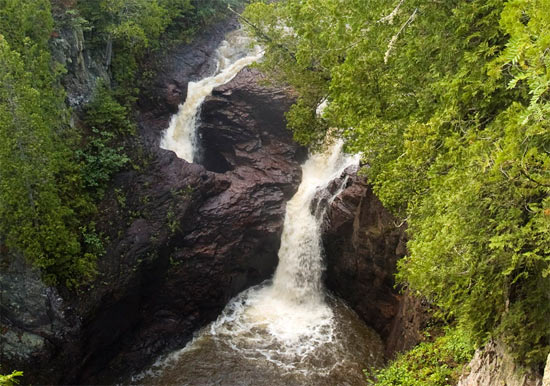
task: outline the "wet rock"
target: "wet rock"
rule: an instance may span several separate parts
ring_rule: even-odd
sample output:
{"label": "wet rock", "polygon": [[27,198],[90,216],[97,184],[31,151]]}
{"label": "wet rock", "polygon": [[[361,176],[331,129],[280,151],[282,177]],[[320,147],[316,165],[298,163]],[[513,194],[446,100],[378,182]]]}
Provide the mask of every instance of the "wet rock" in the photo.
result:
{"label": "wet rock", "polygon": [[519,386],[542,386],[543,382],[540,376],[517,366],[512,358],[506,351],[505,346],[498,342],[490,341],[484,348],[477,350],[473,358],[467,366],[462,376],[459,381],[458,386],[489,386],[496,385]]}
{"label": "wet rock", "polygon": [[318,194],[314,204],[320,207],[315,210],[326,207],[326,213],[323,225],[324,232],[323,243],[325,250],[327,270],[325,275],[327,287],[345,300],[363,320],[381,335],[385,343],[385,356],[392,359],[397,353],[410,349],[421,340],[421,332],[429,319],[428,306],[424,301],[413,297],[407,293],[401,294],[395,287],[394,275],[397,261],[406,254],[406,245],[405,224],[398,224],[397,220],[384,208],[356,166],[346,169],[342,176],[331,183],[326,192]]}
{"label": "wet rock", "polygon": [[289,158],[293,162],[302,162],[306,157],[305,149],[296,150],[296,146],[286,127],[286,121],[281,119],[294,101],[289,96],[289,92],[280,88],[267,88],[261,84],[265,77],[257,70],[245,68],[230,82],[214,90],[211,96],[207,98],[201,110],[201,123],[198,129],[199,141],[199,162],[209,170],[221,173],[247,165],[260,173],[252,176],[249,171],[241,177],[261,181],[265,175],[275,173],[274,179],[293,179],[293,175],[285,175],[286,163]]}
{"label": "wet rock", "polygon": [[[176,157],[173,152],[155,149],[151,151],[152,160],[149,168],[142,172],[125,173],[117,177],[117,184],[125,193],[127,207],[138,213],[120,238],[110,246],[107,257],[102,263],[102,271],[108,285],[95,291],[96,301],[81,308],[85,312],[99,303],[85,331],[93,352],[77,372],[65,379],[89,383],[114,381],[121,374],[141,368],[157,355],[185,344],[195,330],[215,318],[230,299],[244,289],[270,277],[276,266],[286,202],[296,190],[301,178],[300,162],[304,151],[292,141],[291,134],[284,127],[284,112],[292,100],[281,90],[267,89],[256,84],[261,74],[245,70],[203,105],[200,129],[235,133],[216,140],[215,146],[203,140],[205,148],[220,146],[240,156],[228,159],[232,169],[221,173],[209,171],[202,165],[189,163]],[[121,209],[115,196],[105,203],[104,214],[113,211],[111,218]],[[151,127],[150,113],[146,111],[141,130],[157,131],[156,123]],[[254,114],[266,110],[268,106],[272,109],[268,120]],[[248,116],[245,121],[233,112],[238,110]],[[223,98],[218,95],[231,91],[231,98]],[[114,228],[124,229],[124,225],[114,222]],[[266,96],[275,94],[278,98],[275,102]],[[249,146],[251,139],[258,142],[258,146]],[[221,103],[225,108],[215,108]]]}
{"label": "wet rock", "polygon": [[328,288],[340,296],[370,325],[385,339],[389,336],[393,319],[398,314],[400,298],[394,287],[395,283],[393,276],[395,272],[397,260],[405,254],[405,239],[403,226],[399,226],[394,218],[382,205],[364,179],[353,170],[348,170],[340,179],[333,182],[328,190],[335,191],[342,182],[342,178],[348,178],[345,187],[329,206],[325,217],[323,241],[326,255],[326,283]]}
{"label": "wet rock", "polygon": [[[197,81],[215,72],[216,68],[215,50],[223,39],[226,33],[238,27],[237,21],[233,19],[223,21],[213,25],[206,31],[198,36],[188,45],[181,45],[173,49],[170,54],[162,58],[154,57],[144,65],[158,74],[142,93],[138,102],[143,120],[151,120],[158,119],[165,120],[170,118],[170,114],[176,113],[180,104],[184,102],[187,95],[187,85],[189,81]],[[141,133],[152,141],[158,141],[159,133],[145,131]],[[162,129],[166,128],[164,123]]]}
{"label": "wet rock", "polygon": [[356,167],[349,167],[341,177],[333,181],[325,192],[318,193],[311,210],[319,212],[326,208],[326,212],[323,224],[323,242],[326,258],[326,270],[325,279],[327,287],[345,300],[366,323],[374,328],[384,339],[386,346],[386,357],[393,357],[396,353],[409,349],[419,342],[421,337],[420,332],[428,320],[427,305],[407,294],[400,294],[395,287],[394,275],[396,271],[396,263],[406,252],[405,225],[399,223],[382,205]]}
{"label": "wet rock", "polygon": [[[17,274],[7,271],[0,278],[3,290],[1,344],[3,366],[25,370],[25,382],[40,384],[103,384],[116,382],[123,375],[142,368],[158,355],[184,345],[196,330],[215,318],[231,297],[248,287],[269,278],[275,270],[286,204],[297,188],[301,178],[300,164],[306,152],[293,142],[291,133],[285,129],[284,113],[293,100],[284,90],[263,87],[259,84],[261,76],[257,71],[244,71],[228,84],[217,90],[203,106],[201,131],[205,165],[191,164],[158,147],[159,136],[168,125],[171,113],[184,97],[187,83],[212,71],[214,50],[226,31],[236,24],[231,22],[216,27],[190,46],[176,48],[165,62],[152,88],[140,102],[139,138],[143,143],[144,168],[119,173],[99,207],[101,215],[96,219],[96,230],[110,241],[106,246],[106,254],[98,262],[98,279],[77,293],[60,288],[60,297],[55,290],[44,286],[38,274],[25,270]],[[82,54],[79,47],[70,47],[68,56]],[[211,167],[221,158],[229,167]]]}

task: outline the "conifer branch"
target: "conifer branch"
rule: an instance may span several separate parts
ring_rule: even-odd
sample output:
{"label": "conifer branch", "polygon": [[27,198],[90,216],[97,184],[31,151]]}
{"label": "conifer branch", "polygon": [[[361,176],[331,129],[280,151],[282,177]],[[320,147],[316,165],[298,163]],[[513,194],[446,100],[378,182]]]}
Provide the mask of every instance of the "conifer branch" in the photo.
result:
{"label": "conifer branch", "polygon": [[276,43],[273,38],[264,33],[262,29],[236,11],[232,9],[230,5],[228,5],[228,10],[237,16],[237,18],[252,28],[257,34],[260,38],[268,42],[273,43],[277,47],[281,49],[287,53],[295,62],[296,60],[295,53],[291,52],[289,48],[280,43]]}

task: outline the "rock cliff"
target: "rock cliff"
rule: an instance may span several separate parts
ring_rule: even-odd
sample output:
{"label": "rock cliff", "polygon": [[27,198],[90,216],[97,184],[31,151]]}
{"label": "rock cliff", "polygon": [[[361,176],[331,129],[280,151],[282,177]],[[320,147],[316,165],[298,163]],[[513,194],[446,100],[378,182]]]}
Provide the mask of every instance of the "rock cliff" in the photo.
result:
{"label": "rock cliff", "polygon": [[[298,186],[301,176],[300,164],[306,154],[292,139],[285,127],[284,113],[293,101],[284,89],[265,88],[259,84],[260,73],[250,70],[243,71],[233,81],[217,90],[203,105],[200,130],[204,165],[186,163],[170,152],[158,148],[158,138],[167,126],[170,114],[185,96],[185,83],[203,76],[212,70],[212,52],[231,23],[214,28],[190,46],[178,47],[165,63],[153,87],[140,102],[141,109],[139,135],[143,143],[145,168],[120,173],[100,206],[101,215],[97,220],[97,229],[110,241],[105,255],[98,263],[99,276],[93,284],[74,293],[44,286],[38,274],[16,256],[2,253],[3,270],[0,279],[2,301],[0,319],[1,365],[25,371],[25,382],[44,384],[112,383],[124,374],[141,368],[157,355],[184,344],[196,329],[215,318],[230,298],[249,286],[260,282],[271,276],[275,268],[286,203]],[[78,49],[69,56],[82,54]]]}
{"label": "rock cliff", "polygon": [[395,287],[394,275],[397,261],[406,254],[405,225],[399,223],[383,206],[357,168],[348,168],[343,175],[329,186],[326,196],[333,194],[344,182],[344,188],[329,206],[323,225],[324,232],[323,241],[326,258],[326,286],[346,301],[366,323],[374,328],[386,342],[386,356],[391,357],[396,353],[410,348],[420,341],[420,332],[427,320],[426,305],[406,294],[400,294]]}
{"label": "rock cliff", "polygon": [[67,94],[67,104],[72,108],[78,110],[91,100],[95,89],[100,81],[110,85],[110,76],[104,55],[98,52],[92,52],[87,46],[82,25],[71,23],[69,22],[70,18],[58,16],[57,20],[59,27],[57,31],[50,41],[50,47],[52,54],[54,60],[65,68],[66,72],[61,80]]}
{"label": "rock cliff", "polygon": [[500,343],[491,340],[486,346],[481,349],[477,350],[473,358],[465,369],[464,374],[459,381],[458,386],[490,386],[495,385],[518,386],[543,386],[542,378],[539,375],[525,369],[520,368],[506,351],[506,348]]}

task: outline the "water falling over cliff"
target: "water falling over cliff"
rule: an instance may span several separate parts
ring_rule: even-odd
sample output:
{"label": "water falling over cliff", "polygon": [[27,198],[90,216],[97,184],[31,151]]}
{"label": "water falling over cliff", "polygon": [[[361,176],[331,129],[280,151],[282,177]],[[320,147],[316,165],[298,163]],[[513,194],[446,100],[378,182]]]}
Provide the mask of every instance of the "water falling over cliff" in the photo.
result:
{"label": "water falling over cliff", "polygon": [[279,253],[279,264],[273,280],[245,291],[232,300],[215,322],[203,329],[185,348],[158,360],[152,368],[136,377],[132,381],[147,384],[220,385],[359,385],[363,383],[362,368],[380,363],[381,343],[376,334],[363,324],[351,310],[324,291],[321,280],[323,270],[321,241],[322,205],[312,212],[312,203],[317,192],[341,175],[345,168],[357,162],[357,158],[344,155],[341,151],[342,143],[335,143],[323,153],[312,155],[303,166],[303,179],[298,191],[288,203]]}
{"label": "water falling over cliff", "polygon": [[217,64],[215,73],[211,76],[202,79],[196,82],[189,82],[186,100],[179,108],[178,113],[173,116],[169,126],[162,137],[160,144],[161,148],[174,151],[178,157],[190,162],[194,162],[197,150],[196,132],[197,118],[201,106],[206,97],[211,94],[213,89],[230,81],[240,70],[258,60],[262,57],[262,50],[257,46],[250,48],[251,41],[241,28],[240,29],[228,34],[217,50]]}

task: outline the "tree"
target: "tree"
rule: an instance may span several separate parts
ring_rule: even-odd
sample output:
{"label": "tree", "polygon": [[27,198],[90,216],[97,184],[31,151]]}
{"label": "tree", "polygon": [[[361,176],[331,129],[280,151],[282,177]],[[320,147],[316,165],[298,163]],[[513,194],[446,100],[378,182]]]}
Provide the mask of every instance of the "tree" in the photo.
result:
{"label": "tree", "polygon": [[21,56],[11,49],[5,39],[0,37],[0,122],[0,187],[0,231],[8,246],[22,251],[29,260],[42,269],[50,283],[56,283],[58,275],[69,283],[92,271],[90,257],[80,258],[79,234],[74,231],[75,224],[74,211],[62,201],[62,192],[58,186],[58,173],[63,170],[67,155],[67,150],[56,132],[57,126],[52,126],[51,121],[59,118],[50,116],[48,96],[33,86],[34,75],[26,71]]}
{"label": "tree", "polygon": [[58,73],[51,59],[48,42],[53,24],[48,1],[38,0],[26,0],[22,1],[4,0],[0,3],[0,18],[7,23],[0,24],[0,233],[7,246],[23,253],[28,260],[41,269],[46,281],[51,284],[59,283],[71,286],[94,274],[94,256],[81,246],[80,220],[95,210],[83,188],[81,167],[75,156],[74,148],[78,142],[78,135],[67,123],[68,114],[64,102],[64,94],[58,82]]}
{"label": "tree", "polygon": [[[550,349],[549,295],[550,291],[550,182],[550,135],[548,115],[550,49],[547,0],[429,2],[421,0],[371,1],[349,0],[344,8],[339,0],[287,1],[251,4],[243,14],[251,32],[266,46],[266,60],[260,65],[277,81],[292,85],[300,97],[286,118],[299,141],[317,146],[331,126],[331,133],[345,138],[348,151],[361,152],[369,166],[367,174],[382,202],[408,223],[408,256],[399,263],[399,282],[437,304],[448,318],[454,318],[472,332],[478,344],[495,335],[505,340],[519,360],[535,365],[543,362]],[[314,112],[322,99],[330,102],[321,118]]]}

